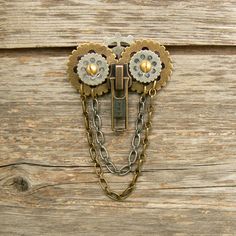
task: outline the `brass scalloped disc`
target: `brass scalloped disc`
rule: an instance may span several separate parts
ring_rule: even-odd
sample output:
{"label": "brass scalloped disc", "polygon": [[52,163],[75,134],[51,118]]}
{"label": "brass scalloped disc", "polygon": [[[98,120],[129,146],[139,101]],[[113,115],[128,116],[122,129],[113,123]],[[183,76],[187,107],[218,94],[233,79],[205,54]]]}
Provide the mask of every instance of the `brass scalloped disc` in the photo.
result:
{"label": "brass scalloped disc", "polygon": [[[169,53],[165,48],[165,47],[159,44],[159,43],[152,40],[136,40],[136,41],[129,46],[129,47],[125,48],[124,52],[121,55],[121,57],[119,61],[120,64],[125,64],[129,63],[131,58],[133,54],[143,49],[143,48],[147,48],[152,51],[159,54],[161,62],[166,66],[161,70],[161,71],[159,80],[157,80],[155,89],[160,91],[161,87],[165,86],[172,72],[173,66],[171,62],[171,58],[169,57]],[[148,84],[144,84],[135,80],[134,79],[131,88],[131,90],[136,91],[141,94],[144,90],[144,86],[146,86],[148,92],[153,86],[154,81]]]}
{"label": "brass scalloped disc", "polygon": [[84,92],[86,96],[90,96],[92,94],[92,90],[94,95],[102,95],[103,93],[107,93],[109,90],[108,84],[105,82],[95,87],[92,87],[83,83],[76,72],[75,69],[77,66],[79,59],[83,56],[91,51],[95,51],[94,52],[105,56],[107,61],[108,65],[115,63],[117,63],[117,60],[115,59],[116,55],[108,48],[104,45],[95,43],[85,43],[78,46],[77,49],[72,51],[72,55],[69,56],[68,68],[67,70],[68,74],[68,78],[71,83],[77,90],[79,93],[81,90],[81,86],[83,86]]}

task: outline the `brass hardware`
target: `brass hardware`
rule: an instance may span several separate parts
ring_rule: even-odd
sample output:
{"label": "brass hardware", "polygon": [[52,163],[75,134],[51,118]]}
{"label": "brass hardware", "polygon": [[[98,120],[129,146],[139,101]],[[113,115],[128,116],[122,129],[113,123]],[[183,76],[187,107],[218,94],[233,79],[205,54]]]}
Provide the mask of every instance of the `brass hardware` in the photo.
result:
{"label": "brass hardware", "polygon": [[[91,43],[82,44],[75,49],[69,58],[68,67],[69,80],[81,95],[82,109],[90,156],[92,160],[102,189],[108,197],[114,200],[123,200],[129,196],[133,191],[139,176],[140,176],[143,164],[146,158],[146,152],[149,142],[149,134],[152,124],[152,116],[154,109],[152,101],[158,90],[165,86],[172,72],[173,67],[169,55],[164,46],[153,40],[133,40],[132,36],[124,37],[116,34],[114,37],[106,40],[106,45]],[[123,131],[128,128],[129,108],[129,90],[135,91],[140,94],[137,117],[135,123],[135,131],[132,139],[130,152],[127,159],[127,163],[121,167],[116,166],[115,162],[113,162],[105,145],[105,141],[99,109],[98,96],[111,91],[111,122],[112,130],[117,131]],[[118,193],[112,190],[104,174],[103,165],[110,173],[121,176],[133,172],[133,177],[127,188],[120,193]],[[88,105],[89,100],[92,103],[89,110]]]}
{"label": "brass hardware", "polygon": [[123,75],[124,71],[123,69],[123,65],[116,65],[115,68],[115,89],[118,90],[123,90],[124,86],[124,82]]}
{"label": "brass hardware", "polygon": [[[171,59],[168,52],[162,44],[161,46],[158,42],[151,40],[146,39],[148,40],[137,40],[128,47],[125,48],[119,61],[120,64],[125,64],[129,63],[132,56],[134,54],[138,52],[143,48],[147,48],[152,51],[158,53],[161,61],[164,66],[161,71],[158,80],[156,80],[156,84],[155,88],[156,90],[160,90],[163,86],[165,86],[167,82],[171,75],[173,67]],[[146,87],[147,92],[151,89],[153,88],[153,82],[151,82],[147,84],[139,82],[140,81],[133,80],[130,89],[139,93],[143,93],[144,91],[144,87]]]}
{"label": "brass hardware", "polygon": [[88,75],[92,75],[92,76],[96,75],[98,69],[96,65],[94,64],[89,64],[86,69],[86,71]]}
{"label": "brass hardware", "polygon": [[[76,71],[76,67],[78,63],[78,59],[89,53],[91,50],[98,54],[103,54],[106,58],[108,65],[117,63],[117,60],[115,59],[116,55],[108,48],[104,45],[96,43],[83,43],[85,44],[80,44],[77,48],[77,49],[72,51],[72,55],[69,56],[68,69],[67,68],[68,78],[71,83],[75,88],[78,92],[79,91],[82,83],[84,87],[84,94],[87,96],[91,96],[92,87],[84,83],[83,82],[78,76],[77,72]],[[109,88],[108,83],[103,83],[93,88],[94,94],[95,96],[104,94],[109,92]]]}
{"label": "brass hardware", "polygon": [[145,73],[149,72],[150,71],[152,66],[150,62],[147,60],[143,60],[140,65],[141,70]]}
{"label": "brass hardware", "polygon": [[124,65],[118,65],[120,64],[116,65],[113,65],[113,66],[115,77],[110,77],[111,89],[112,116],[111,118],[112,130],[117,131],[123,131],[127,129],[128,127],[128,95],[129,81],[129,77],[124,77]]}
{"label": "brass hardware", "polygon": [[[147,119],[144,125],[143,124],[144,130],[144,135],[142,141],[142,149],[140,153],[136,163],[136,167],[132,173],[133,175],[132,179],[126,188],[120,193],[118,193],[111,189],[104,172],[96,150],[96,145],[94,141],[93,136],[92,128],[90,122],[87,102],[87,98],[82,92],[81,99],[84,118],[84,122],[87,135],[87,139],[89,146],[89,151],[92,162],[93,160],[95,172],[98,177],[100,186],[106,195],[113,200],[120,201],[124,200],[135,190],[136,184],[140,175],[141,175],[142,167],[146,159],[146,150],[148,146],[149,142],[149,135],[152,124],[152,117],[154,108],[152,102],[152,96],[149,104],[147,108]],[[141,94],[140,100],[146,96],[146,94]]]}

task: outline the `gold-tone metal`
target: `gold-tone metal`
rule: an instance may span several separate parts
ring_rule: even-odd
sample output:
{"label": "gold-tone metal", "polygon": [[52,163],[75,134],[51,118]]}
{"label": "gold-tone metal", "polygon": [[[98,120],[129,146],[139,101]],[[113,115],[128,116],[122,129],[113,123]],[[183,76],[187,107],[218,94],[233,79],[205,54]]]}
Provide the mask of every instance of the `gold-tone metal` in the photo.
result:
{"label": "gold-tone metal", "polygon": [[[144,48],[147,48],[152,51],[158,54],[159,54],[161,62],[163,63],[164,67],[161,71],[160,76],[160,77],[157,82],[155,88],[155,89],[160,91],[161,87],[165,86],[172,72],[173,67],[171,59],[169,56],[169,52],[166,50],[164,46],[159,44],[158,42],[151,40],[136,40],[136,41],[132,43],[129,47],[126,48],[122,54],[121,58],[119,61],[120,64],[128,64],[132,56],[133,55]],[[146,86],[146,90],[149,91],[153,86],[154,81],[148,84],[144,84],[140,82],[136,81],[133,81],[131,88],[131,90],[136,91],[139,93],[143,93],[144,91],[144,86]]]}
{"label": "gold-tone metal", "polygon": [[111,122],[112,130],[115,131],[123,131],[127,129],[128,127],[128,91],[129,79],[130,78],[126,77],[124,79],[123,77],[124,85],[123,84],[124,89],[122,90],[116,90],[115,87],[115,78],[110,78],[111,89],[112,113]]}
{"label": "gold-tone metal", "polygon": [[151,62],[147,60],[143,60],[142,62],[141,60],[140,69],[145,73],[146,73],[150,71],[152,67]]}
{"label": "gold-tone metal", "polygon": [[110,79],[111,91],[112,114],[111,120],[112,128],[113,131],[123,131],[127,129],[128,127],[128,97],[129,81],[129,77],[124,77],[124,65],[119,64],[114,66],[115,73],[115,77],[111,77]]}
{"label": "gold-tone metal", "polygon": [[123,90],[124,86],[124,82],[123,78],[124,70],[123,65],[116,65],[115,68],[115,89],[118,90]]}
{"label": "gold-tone metal", "polygon": [[[102,44],[94,43],[83,43],[85,44],[80,44],[77,48],[77,49],[72,51],[72,55],[69,56],[68,69],[67,68],[68,78],[69,80],[74,87],[80,92],[81,84],[83,84],[84,90],[83,88],[85,96],[90,96],[92,90],[91,86],[84,84],[81,80],[76,72],[76,68],[79,60],[83,56],[91,52],[91,51],[97,53],[106,57],[107,62],[109,65],[112,64],[116,64],[117,60],[115,59],[116,55],[109,48]],[[94,95],[103,95],[101,94],[106,93],[109,91],[109,87],[108,83],[104,82],[94,88]]]}
{"label": "gold-tone metal", "polygon": [[86,69],[87,74],[92,76],[96,75],[97,71],[98,71],[98,67],[94,64],[89,64]]}
{"label": "gold-tone metal", "polygon": [[[73,50],[72,54],[69,58],[68,67],[68,73],[69,79],[73,86],[79,91],[81,82],[83,83],[78,76],[75,70],[75,68],[80,58],[91,51],[93,51],[106,57],[108,65],[115,64],[128,64],[133,54],[143,49],[143,48],[147,48],[152,51],[159,54],[161,60],[164,66],[160,74],[160,78],[158,78],[155,89],[160,90],[162,86],[165,86],[172,72],[173,67],[169,53],[164,46],[155,41],[149,40],[136,40],[135,42],[131,43],[131,45],[125,49],[121,55],[121,57],[118,61],[115,57],[117,56],[112,52],[112,50],[105,46],[106,45],[91,43],[82,44],[75,49],[77,50]],[[145,85],[148,92],[152,88],[153,82],[146,84],[136,81],[132,81],[131,90],[136,91],[139,93],[143,93],[144,89]],[[94,95],[101,95],[108,92],[110,87],[109,83],[104,82],[104,83],[99,85],[94,88]],[[84,84],[84,92],[87,96],[91,95],[91,86]]]}
{"label": "gold-tone metal", "polygon": [[[149,142],[149,135],[152,124],[152,117],[154,109],[152,101],[158,90],[166,84],[172,72],[173,66],[169,56],[169,52],[165,50],[165,47],[154,41],[150,40],[137,40],[126,47],[120,57],[116,60],[116,55],[107,47],[101,44],[92,43],[82,44],[75,49],[69,58],[68,69],[69,80],[81,95],[82,108],[90,156],[94,164],[95,171],[102,189],[108,197],[114,200],[121,201],[128,197],[134,190],[139,177],[141,173],[143,164],[146,158],[146,152]],[[137,167],[133,170],[132,166],[128,166],[134,175],[127,187],[120,194],[112,190],[105,176],[101,163],[102,159],[97,148],[100,142],[101,147],[100,151],[107,153],[102,141],[96,135],[98,134],[104,138],[99,125],[94,125],[95,122],[102,123],[98,114],[94,117],[90,117],[88,110],[88,100],[91,95],[93,101],[100,95],[111,90],[112,118],[112,130],[126,130],[128,126],[128,94],[129,88],[141,94],[140,98],[143,103],[139,103],[139,110],[143,109],[143,113],[139,113],[137,117],[141,114],[143,118],[137,119],[136,126],[136,133],[138,133],[138,152],[135,148],[136,155],[133,164]],[[130,60],[134,54],[141,50],[147,50],[147,49],[157,54],[160,58],[162,65],[160,76],[150,83],[140,82],[132,78],[128,70]],[[107,63],[109,66],[110,74],[105,82],[96,86],[90,86],[84,83],[79,77],[77,73],[77,65],[81,58],[88,53],[96,53],[101,55],[106,58]],[[154,65],[149,60],[143,60],[140,65],[141,72],[147,73],[153,70]],[[97,74],[99,69],[96,64],[91,63],[86,68],[87,74],[93,76]],[[97,129],[97,133],[93,134],[92,123]],[[135,135],[131,145],[137,140]],[[92,109],[97,106],[92,103]],[[117,173],[117,169],[112,173]],[[143,145],[140,148],[139,144]],[[141,136],[142,138],[140,143]]]}

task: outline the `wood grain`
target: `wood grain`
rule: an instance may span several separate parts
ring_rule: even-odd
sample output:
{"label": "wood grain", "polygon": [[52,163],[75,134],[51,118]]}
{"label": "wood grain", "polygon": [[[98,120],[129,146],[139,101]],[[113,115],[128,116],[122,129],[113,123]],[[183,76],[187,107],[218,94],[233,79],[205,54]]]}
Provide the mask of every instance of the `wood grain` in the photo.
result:
{"label": "wood grain", "polygon": [[0,44],[0,48],[54,47],[74,46],[78,42],[95,40],[99,41],[105,36],[110,36],[117,32],[126,35],[130,34],[138,38],[158,38],[164,45],[236,45],[236,5],[234,0],[230,0],[224,1],[220,0],[206,1],[178,1],[166,0],[158,1],[152,0],[148,1],[136,0],[121,1],[119,0],[72,0],[68,1],[44,0],[14,0],[12,1],[2,1],[0,13],[1,25]]}
{"label": "wood grain", "polygon": [[[79,96],[66,80],[66,62],[70,50],[64,49],[52,50],[46,49],[10,51],[6,50],[1,52],[0,77],[0,133],[0,190],[0,235],[9,235],[131,235],[233,235],[236,231],[236,148],[235,144],[236,140],[236,80],[235,76],[236,52],[234,46],[224,50],[216,48],[211,49],[201,48],[184,50],[180,48],[168,47],[173,58],[175,71],[172,79],[158,95],[155,100],[156,111],[154,116],[151,143],[148,150],[148,158],[144,166],[144,171],[134,193],[127,201],[119,203],[106,198],[100,189],[89,158],[82,117]],[[117,137],[110,131],[110,105],[109,96],[101,97],[103,126],[110,152],[116,163],[123,163],[129,150],[127,143],[131,140],[134,116],[130,120],[131,129],[127,134]],[[130,176],[122,178],[107,175],[113,188],[120,191],[130,180]],[[130,100],[130,113],[136,113],[136,95],[132,94]]]}
{"label": "wood grain", "polygon": [[[0,2],[0,199],[0,236],[22,236],[127,235],[159,235],[163,236],[202,235],[236,235],[236,76],[236,5],[234,0],[192,1],[152,0],[148,1],[136,0],[71,0],[67,1],[55,0],[18,0]],[[89,157],[88,146],[86,141],[79,96],[67,81],[66,66],[68,56],[78,42],[89,41],[100,42],[103,37],[114,35],[115,32],[140,38],[154,38],[167,45],[174,62],[174,72],[171,81],[155,98],[155,111],[147,158],[135,192],[125,202],[115,202],[105,197],[100,188]],[[137,94],[130,94],[130,129],[126,134],[115,135],[110,128],[110,96],[106,95],[100,99],[104,133],[108,149],[115,163],[122,165],[126,160],[133,132],[135,115],[137,111]],[[130,180],[132,176],[117,177],[106,174],[111,185],[117,192],[124,188]]]}

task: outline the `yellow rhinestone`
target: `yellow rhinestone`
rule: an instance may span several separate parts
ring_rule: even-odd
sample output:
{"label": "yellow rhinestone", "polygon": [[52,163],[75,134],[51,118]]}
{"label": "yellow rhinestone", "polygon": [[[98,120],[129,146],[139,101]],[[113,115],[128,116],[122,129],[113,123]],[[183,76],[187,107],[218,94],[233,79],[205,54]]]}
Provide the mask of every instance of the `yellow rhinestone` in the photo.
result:
{"label": "yellow rhinestone", "polygon": [[87,74],[93,76],[97,73],[98,69],[96,65],[94,64],[89,64],[86,69]]}
{"label": "yellow rhinestone", "polygon": [[149,72],[150,71],[152,66],[150,61],[146,60],[143,60],[140,65],[140,69],[145,73]]}

